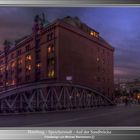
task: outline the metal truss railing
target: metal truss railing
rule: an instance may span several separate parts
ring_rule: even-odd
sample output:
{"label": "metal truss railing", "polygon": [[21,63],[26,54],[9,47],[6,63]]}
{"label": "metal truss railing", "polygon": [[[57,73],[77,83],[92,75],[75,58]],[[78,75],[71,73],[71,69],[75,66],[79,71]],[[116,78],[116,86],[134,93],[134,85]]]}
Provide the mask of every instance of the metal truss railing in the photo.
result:
{"label": "metal truss railing", "polygon": [[98,92],[92,89],[82,86],[65,83],[54,83],[50,84],[45,82],[39,82],[41,83],[36,83],[28,84],[7,90],[0,93],[0,112],[5,113],[26,112],[48,111],[55,110],[69,109],[80,108],[86,108],[91,107],[102,106],[113,105],[113,102],[105,96]]}

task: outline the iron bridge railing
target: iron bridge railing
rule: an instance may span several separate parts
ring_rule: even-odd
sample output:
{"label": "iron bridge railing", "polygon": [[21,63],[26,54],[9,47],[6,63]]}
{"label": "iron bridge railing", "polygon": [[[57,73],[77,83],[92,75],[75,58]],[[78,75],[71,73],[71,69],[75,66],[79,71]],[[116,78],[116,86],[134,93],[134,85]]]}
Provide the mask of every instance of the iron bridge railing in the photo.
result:
{"label": "iron bridge railing", "polygon": [[51,84],[44,82],[40,82],[38,83],[27,84],[25,85],[19,86],[15,88],[1,92],[0,93],[0,112],[3,113],[27,112],[47,111],[58,110],[66,109],[83,108],[93,107],[102,106],[112,105],[114,104],[110,99],[98,92],[92,89],[83,86],[70,84],[68,83],[55,83]]}

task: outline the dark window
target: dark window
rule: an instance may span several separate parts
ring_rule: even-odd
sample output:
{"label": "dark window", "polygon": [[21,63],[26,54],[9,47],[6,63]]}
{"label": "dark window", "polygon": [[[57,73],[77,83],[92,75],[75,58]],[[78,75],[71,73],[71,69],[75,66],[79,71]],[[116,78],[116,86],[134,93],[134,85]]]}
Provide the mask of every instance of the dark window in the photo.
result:
{"label": "dark window", "polygon": [[102,81],[103,79],[103,82],[105,82],[105,78],[103,77]]}
{"label": "dark window", "polygon": [[17,51],[17,56],[21,55],[22,51],[21,53],[21,49]]}
{"label": "dark window", "polygon": [[26,48],[26,52],[30,51],[30,45],[27,45]]}
{"label": "dark window", "polygon": [[18,83],[21,83],[22,79],[21,77],[18,77],[17,80]]}
{"label": "dark window", "polygon": [[98,46],[98,52],[100,52],[100,48]]}
{"label": "dark window", "polygon": [[17,68],[17,72],[20,73],[22,72],[22,68]]}
{"label": "dark window", "polygon": [[47,35],[47,41],[49,41],[53,39],[53,32],[52,32],[48,34]]}
{"label": "dark window", "polygon": [[100,77],[98,77],[97,80],[100,81]]}
{"label": "dark window", "polygon": [[0,64],[3,64],[3,60],[0,60]]}
{"label": "dark window", "polygon": [[14,54],[12,52],[11,57],[12,60],[14,58]]}
{"label": "dark window", "polygon": [[40,47],[40,39],[36,40],[36,46],[37,48]]}
{"label": "dark window", "polygon": [[53,39],[53,31],[50,35],[50,39]]}
{"label": "dark window", "polygon": [[50,35],[48,33],[47,37],[47,41],[51,40],[49,38]]}
{"label": "dark window", "polygon": [[30,75],[26,75],[25,79],[27,80],[25,81],[29,81],[31,78],[31,76]]}
{"label": "dark window", "polygon": [[37,50],[36,53],[36,60],[39,61],[40,61],[40,50]]}
{"label": "dark window", "polygon": [[98,66],[98,72],[100,72],[100,66]]}
{"label": "dark window", "polygon": [[105,64],[105,59],[103,59],[103,64]]}

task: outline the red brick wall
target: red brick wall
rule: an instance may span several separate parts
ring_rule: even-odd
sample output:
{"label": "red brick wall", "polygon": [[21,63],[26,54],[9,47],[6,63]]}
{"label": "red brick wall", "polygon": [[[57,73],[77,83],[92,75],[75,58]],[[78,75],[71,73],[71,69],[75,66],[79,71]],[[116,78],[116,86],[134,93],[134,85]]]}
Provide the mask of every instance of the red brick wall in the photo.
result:
{"label": "red brick wall", "polygon": [[[69,30],[62,27],[60,27],[59,30],[59,75],[60,81],[66,81],[66,76],[72,76],[73,78],[72,82],[75,83],[86,86],[88,86],[102,92],[104,88],[105,91],[104,91],[106,95],[111,96],[111,95],[113,88],[113,51],[109,50],[109,49],[102,46],[94,41],[84,37]],[[97,58],[101,59],[98,63]],[[100,67],[100,71],[98,71],[98,66]],[[87,37],[89,37],[90,39],[90,37],[87,33]],[[103,58],[105,62],[103,63]],[[100,80],[97,78],[100,77]],[[77,32],[79,31],[74,30]],[[109,89],[109,94],[108,92]]]}

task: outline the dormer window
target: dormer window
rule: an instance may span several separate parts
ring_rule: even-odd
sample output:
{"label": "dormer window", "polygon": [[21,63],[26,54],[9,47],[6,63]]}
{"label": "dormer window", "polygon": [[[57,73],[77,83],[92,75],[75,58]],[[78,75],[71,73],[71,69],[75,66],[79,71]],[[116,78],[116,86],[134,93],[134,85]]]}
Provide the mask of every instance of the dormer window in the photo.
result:
{"label": "dormer window", "polygon": [[95,37],[98,38],[98,33],[94,31],[90,31],[90,35]]}

